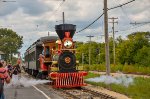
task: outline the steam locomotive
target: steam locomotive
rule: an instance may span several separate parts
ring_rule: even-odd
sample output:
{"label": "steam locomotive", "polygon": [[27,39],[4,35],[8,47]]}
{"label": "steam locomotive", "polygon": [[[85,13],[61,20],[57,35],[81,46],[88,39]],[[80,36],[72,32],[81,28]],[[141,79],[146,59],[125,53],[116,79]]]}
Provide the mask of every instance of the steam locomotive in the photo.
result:
{"label": "steam locomotive", "polygon": [[76,25],[70,24],[61,24],[55,26],[55,29],[58,36],[50,36],[42,37],[35,42],[27,49],[25,53],[25,57],[26,71],[30,74],[36,77],[37,77],[40,72],[42,73],[42,77],[48,77],[52,82],[53,87],[57,88],[76,87],[84,86],[86,85],[84,82],[83,77],[87,75],[87,72],[83,71],[83,68],[82,68],[78,65],[79,63],[76,59],[75,53],[76,55],[75,43],[72,39],[76,30]]}

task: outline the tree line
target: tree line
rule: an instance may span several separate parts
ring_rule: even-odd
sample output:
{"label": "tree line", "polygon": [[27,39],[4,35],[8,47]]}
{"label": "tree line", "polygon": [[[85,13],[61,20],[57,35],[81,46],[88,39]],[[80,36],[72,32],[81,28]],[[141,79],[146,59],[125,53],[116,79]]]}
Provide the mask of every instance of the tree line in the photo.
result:
{"label": "tree line", "polygon": [[[150,66],[150,32],[135,32],[133,33],[128,35],[126,39],[123,39],[121,36],[116,39],[115,41],[115,45],[116,45],[115,49],[116,59],[115,57],[116,64],[121,64],[125,65],[126,64],[130,65],[147,66],[147,67]],[[76,56],[78,60],[79,60],[81,64],[83,59],[84,64],[88,64],[89,62],[89,47],[91,47],[91,64],[100,64],[105,63],[105,43],[91,42],[91,46],[88,45],[90,45],[89,42],[84,43],[82,42],[77,42],[76,45],[77,49],[77,53]],[[113,38],[109,38],[110,54],[110,63],[113,64]],[[83,57],[84,55],[84,59]]]}

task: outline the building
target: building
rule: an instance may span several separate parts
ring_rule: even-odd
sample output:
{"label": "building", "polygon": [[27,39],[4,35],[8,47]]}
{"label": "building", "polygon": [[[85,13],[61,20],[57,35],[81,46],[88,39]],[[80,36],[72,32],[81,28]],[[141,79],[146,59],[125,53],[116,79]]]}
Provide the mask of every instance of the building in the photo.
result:
{"label": "building", "polygon": [[4,58],[5,54],[1,51],[0,52],[0,60],[4,60],[5,56]]}

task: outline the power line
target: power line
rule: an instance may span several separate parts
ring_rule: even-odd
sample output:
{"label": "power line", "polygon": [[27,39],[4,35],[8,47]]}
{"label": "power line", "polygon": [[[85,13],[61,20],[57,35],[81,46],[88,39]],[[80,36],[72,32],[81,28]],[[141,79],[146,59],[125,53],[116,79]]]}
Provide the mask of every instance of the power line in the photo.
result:
{"label": "power line", "polygon": [[[122,12],[123,12],[125,16],[129,19],[130,22],[131,20],[131,19],[128,15],[126,11],[123,7],[120,7]],[[116,0],[115,1],[115,2],[117,5]]]}
{"label": "power line", "polygon": [[[84,31],[86,29],[92,25],[101,18],[104,14],[103,12],[99,17],[94,20],[94,21],[84,28],[76,32],[77,33]],[[131,1],[124,3],[114,7],[108,9],[108,11],[114,9],[119,8],[117,7],[121,7],[130,3],[136,0],[131,0]]]}
{"label": "power line", "polygon": [[134,25],[143,24],[149,24],[150,22],[150,21],[148,22],[131,22],[130,24]]}
{"label": "power line", "polygon": [[130,22],[131,20],[131,19],[126,12],[122,6],[121,9],[124,14],[125,16],[126,14],[126,16],[129,20]]}
{"label": "power line", "polygon": [[91,23],[89,25],[82,29],[76,32],[77,33],[81,32],[88,28],[89,27],[101,18],[104,14],[105,13],[102,14]]}
{"label": "power line", "polygon": [[124,3],[114,7],[107,9],[110,10],[115,9],[119,7],[121,7],[128,4],[133,2],[134,1],[136,0],[131,0],[131,1]]}
{"label": "power line", "polygon": [[150,23],[144,23],[146,24],[142,24],[138,26],[129,28],[127,29],[119,30],[119,32],[122,31],[126,31],[130,30],[141,27]]}
{"label": "power line", "polygon": [[[65,0],[63,0],[54,11],[51,16],[50,18],[52,18],[60,8],[63,4],[64,4]],[[60,1],[61,0],[59,0],[59,1]]]}
{"label": "power line", "polygon": [[144,26],[148,24],[150,24],[150,21],[146,21],[148,22],[131,22],[129,23],[133,25],[137,25],[139,26],[128,28],[129,29],[118,30],[121,31],[126,31],[130,30]]}

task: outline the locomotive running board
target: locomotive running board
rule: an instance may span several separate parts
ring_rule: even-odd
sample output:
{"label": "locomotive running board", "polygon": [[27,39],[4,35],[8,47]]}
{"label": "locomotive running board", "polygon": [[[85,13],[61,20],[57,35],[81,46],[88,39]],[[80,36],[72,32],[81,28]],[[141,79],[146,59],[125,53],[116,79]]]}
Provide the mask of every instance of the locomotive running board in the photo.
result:
{"label": "locomotive running board", "polygon": [[85,86],[88,84],[84,83],[84,78],[82,77],[86,76],[85,73],[88,74],[85,72],[77,72],[75,73],[57,73],[56,78],[54,81],[54,85],[52,86],[55,88],[65,88],[76,87]]}

